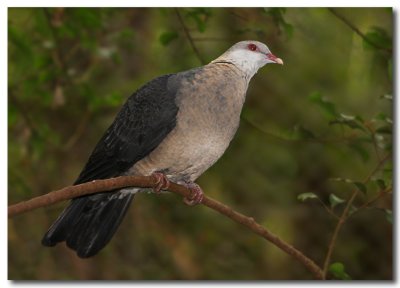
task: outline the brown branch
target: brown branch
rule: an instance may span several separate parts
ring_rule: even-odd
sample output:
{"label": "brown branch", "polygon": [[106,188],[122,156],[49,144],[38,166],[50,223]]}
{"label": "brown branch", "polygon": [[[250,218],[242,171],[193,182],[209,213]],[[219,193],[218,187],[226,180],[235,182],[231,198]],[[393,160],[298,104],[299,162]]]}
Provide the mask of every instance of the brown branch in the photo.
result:
{"label": "brown branch", "polygon": [[338,220],[339,220],[339,217],[334,213],[332,209],[327,206],[318,196],[317,199],[324,209],[332,216]]}
{"label": "brown branch", "polygon": [[[150,188],[156,185],[156,179],[150,176],[123,176],[104,180],[98,180],[74,186],[70,186],[26,201],[15,204],[8,207],[8,218],[37,208],[48,206],[66,200],[81,196],[99,192],[105,192],[119,188],[132,187]],[[316,265],[314,261],[310,259],[301,252],[275,235],[255,221],[252,217],[248,217],[219,202],[208,197],[203,197],[202,204],[218,212],[243,225],[273,244],[300,262],[313,274],[316,279],[323,279],[323,274],[321,268]],[[191,191],[184,186],[176,184],[171,182],[168,190],[181,196],[191,198]]]}
{"label": "brown branch", "polygon": [[[327,279],[326,278],[329,266],[334,249],[338,235],[343,225],[346,221],[348,217],[348,214],[355,199],[359,192],[359,189],[353,189],[351,196],[346,205],[341,215],[330,240],[327,253],[325,259],[323,267],[323,279]],[[376,166],[366,178],[363,182],[365,185],[371,178],[381,167],[389,158],[391,154],[387,154],[382,160],[380,160]]]}
{"label": "brown branch", "polygon": [[203,66],[204,64],[205,66],[206,62],[201,55],[196,46],[194,43],[193,38],[192,38],[188,29],[183,20],[178,8],[175,8],[175,11],[181,25],[188,40],[193,50],[197,57],[200,61]]}
{"label": "brown branch", "polygon": [[357,212],[363,209],[368,208],[371,204],[375,202],[384,196],[392,192],[392,188],[391,186],[384,189],[383,189],[374,197],[367,201],[359,207],[358,207],[356,212]]}
{"label": "brown branch", "polygon": [[326,279],[327,274],[330,262],[336,242],[337,238],[342,227],[346,220],[348,213],[350,210],[352,204],[358,193],[357,189],[353,190],[353,191],[351,196],[347,203],[347,204],[340,217],[338,222],[332,235],[332,237],[329,243],[327,254],[325,258],[323,269],[323,278]]}
{"label": "brown branch", "polygon": [[369,40],[364,33],[363,33],[351,22],[344,16],[336,11],[336,10],[332,8],[328,8],[328,9],[330,12],[344,23],[358,35],[366,42],[372,46],[378,49],[380,49],[390,53],[392,53],[392,50],[385,47],[383,47],[374,42]]}

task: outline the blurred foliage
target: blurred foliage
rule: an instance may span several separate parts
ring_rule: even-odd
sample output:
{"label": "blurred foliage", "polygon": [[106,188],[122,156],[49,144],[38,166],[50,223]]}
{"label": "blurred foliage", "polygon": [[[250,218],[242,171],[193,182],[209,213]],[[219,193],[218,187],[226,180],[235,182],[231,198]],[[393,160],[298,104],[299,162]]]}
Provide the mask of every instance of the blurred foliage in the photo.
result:
{"label": "blurred foliage", "polygon": [[197,30],[202,33],[206,31],[207,25],[207,20],[209,19],[212,14],[212,10],[209,8],[190,8],[185,11],[185,15],[187,19],[192,19],[195,23],[197,27]]}
{"label": "blurred foliage", "polygon": [[271,16],[276,26],[284,31],[289,38],[293,35],[293,27],[291,24],[287,23],[284,17],[284,13],[285,14],[287,9],[285,8],[264,8],[265,13]]}
{"label": "blurred foliage", "polygon": [[[265,8],[186,8],[178,10],[201,56],[210,62],[237,41],[251,39],[265,42],[273,52],[285,61],[285,66],[271,65],[260,70],[251,82],[237,135],[222,158],[198,180],[207,194],[254,218],[322,265],[335,226],[346,205],[350,204],[349,214],[338,238],[329,269],[329,277],[336,279],[392,279],[392,162],[392,31],[393,15],[391,9],[334,9],[352,24],[347,24],[329,9]],[[8,22],[8,93],[8,172],[9,204],[26,199],[72,184],[94,146],[128,96],[147,81],[161,74],[172,73],[198,66],[200,62],[190,45],[174,9],[56,8],[10,8]],[[51,249],[40,246],[41,237],[64,207],[65,203],[27,213],[9,220],[9,279],[311,279],[311,275],[298,263],[278,249],[242,227],[204,207],[186,207],[176,195],[140,194],[111,242],[97,257],[81,260],[63,244]],[[357,192],[355,200],[349,203],[353,191]],[[354,27],[363,33],[362,38]]]}
{"label": "blurred foliage", "polygon": [[337,262],[330,265],[329,270],[337,279],[346,280],[351,280],[351,277],[345,272],[345,268],[343,264],[338,262]]}
{"label": "blurred foliage", "polygon": [[363,42],[365,47],[373,50],[377,47],[378,47],[391,50],[392,48],[392,37],[388,36],[387,32],[383,29],[379,27],[371,27],[369,31],[366,34],[366,41]]}

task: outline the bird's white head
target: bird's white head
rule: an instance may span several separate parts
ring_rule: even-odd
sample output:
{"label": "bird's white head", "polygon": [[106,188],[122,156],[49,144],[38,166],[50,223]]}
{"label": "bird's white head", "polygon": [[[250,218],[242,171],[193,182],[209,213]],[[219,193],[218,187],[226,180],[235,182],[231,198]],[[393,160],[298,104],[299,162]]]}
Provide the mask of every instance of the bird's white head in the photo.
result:
{"label": "bird's white head", "polygon": [[246,74],[249,79],[258,71],[258,69],[269,63],[274,63],[283,65],[283,61],[279,58],[272,54],[268,47],[264,44],[260,42],[256,41],[241,41],[234,45],[223,54],[219,57],[210,63],[225,61],[223,62],[230,62],[234,64],[241,70]]}

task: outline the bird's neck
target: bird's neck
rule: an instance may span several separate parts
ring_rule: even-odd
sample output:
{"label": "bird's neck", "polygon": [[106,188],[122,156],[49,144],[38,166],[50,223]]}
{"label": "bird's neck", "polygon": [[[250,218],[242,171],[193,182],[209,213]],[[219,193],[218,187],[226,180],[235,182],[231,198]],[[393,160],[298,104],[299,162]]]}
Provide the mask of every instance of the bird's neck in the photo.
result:
{"label": "bird's neck", "polygon": [[212,64],[226,64],[235,66],[243,75],[246,80],[248,84],[251,79],[255,74],[258,70],[258,68],[255,64],[250,62],[245,59],[241,60],[235,59],[236,58],[222,57],[225,55],[223,55],[209,63]]}

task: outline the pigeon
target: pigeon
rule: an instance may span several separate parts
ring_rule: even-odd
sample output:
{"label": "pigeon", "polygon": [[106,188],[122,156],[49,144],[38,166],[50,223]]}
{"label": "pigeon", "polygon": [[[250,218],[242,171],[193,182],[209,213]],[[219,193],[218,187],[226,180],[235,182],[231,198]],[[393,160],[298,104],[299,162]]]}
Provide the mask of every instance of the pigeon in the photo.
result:
{"label": "pigeon", "polygon": [[[168,189],[170,181],[186,186],[192,193],[192,197],[184,200],[187,205],[195,205],[202,202],[204,192],[194,181],[223,155],[239,126],[241,112],[250,80],[260,68],[269,63],[283,64],[282,60],[274,55],[265,44],[257,41],[242,41],[235,44],[219,57],[206,65],[183,72],[161,76],[152,80],[140,88],[129,97],[110,126],[95,147],[86,164],[74,184],[75,185],[95,180],[127,175],[154,176],[158,184],[153,189],[157,194]],[[69,248],[73,249],[81,259],[96,255],[112,238],[124,217],[136,193],[148,190],[143,188],[123,188],[74,198],[48,230],[41,241],[44,246],[52,246],[64,241]]]}

